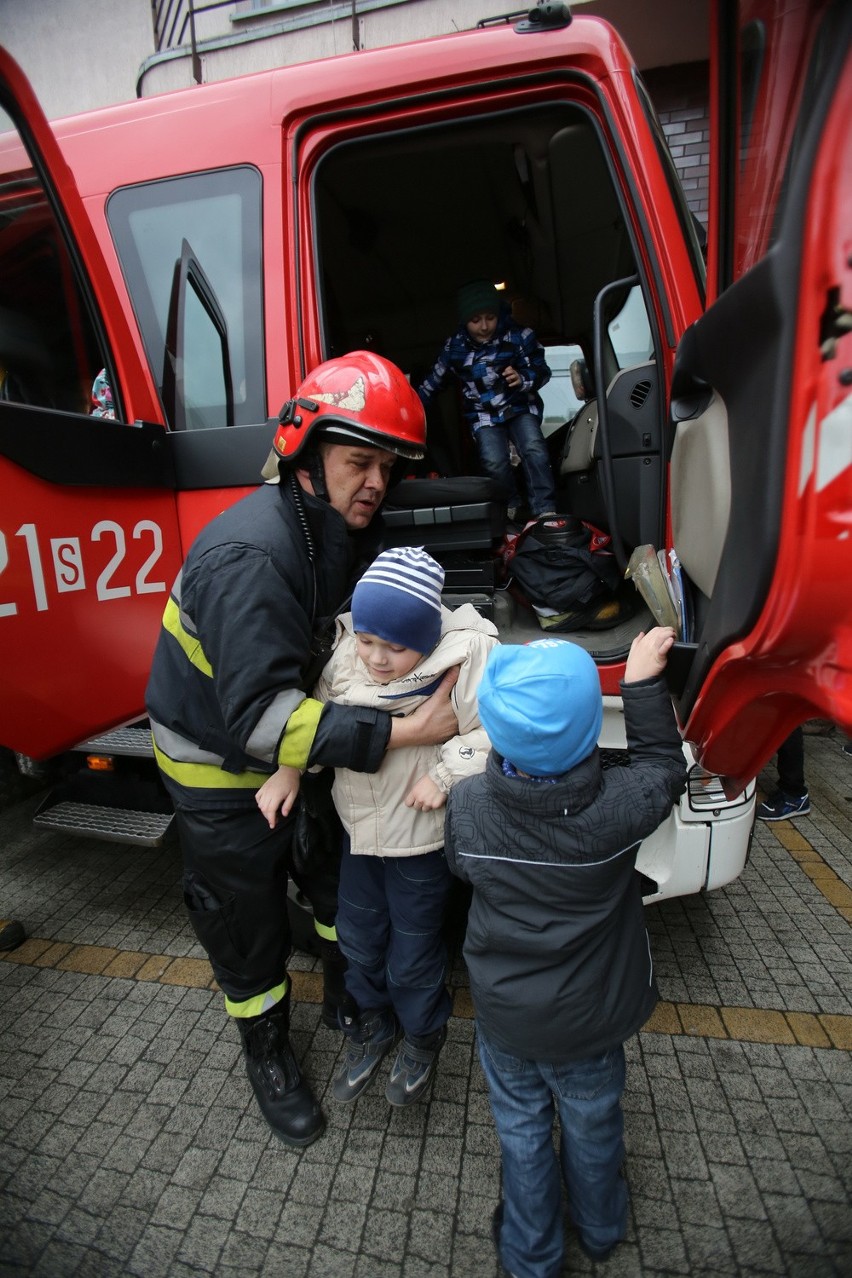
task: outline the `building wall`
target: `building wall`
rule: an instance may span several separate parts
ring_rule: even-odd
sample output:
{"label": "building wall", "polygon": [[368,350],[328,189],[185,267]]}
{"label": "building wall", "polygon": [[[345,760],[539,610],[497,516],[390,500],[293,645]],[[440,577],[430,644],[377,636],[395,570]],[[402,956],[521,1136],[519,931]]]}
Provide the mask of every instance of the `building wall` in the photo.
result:
{"label": "building wall", "polygon": [[690,207],[703,224],[707,226],[709,207],[709,67],[705,61],[660,68],[644,72],[643,76],[659,116]]}
{"label": "building wall", "polygon": [[0,42],[20,64],[30,81],[48,118],[52,119],[102,106],[135,99],[139,64],[153,52],[154,42],[150,0],[0,0]]}

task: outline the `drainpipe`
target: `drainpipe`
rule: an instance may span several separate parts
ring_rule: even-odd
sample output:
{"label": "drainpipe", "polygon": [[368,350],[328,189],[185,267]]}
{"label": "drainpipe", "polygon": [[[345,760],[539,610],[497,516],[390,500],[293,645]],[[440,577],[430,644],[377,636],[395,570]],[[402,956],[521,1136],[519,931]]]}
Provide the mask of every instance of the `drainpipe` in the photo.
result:
{"label": "drainpipe", "polygon": [[193,78],[197,84],[202,84],[202,71],[200,59],[196,45],[196,37],[194,17],[194,7],[193,0],[188,0],[188,4],[190,25],[191,59],[192,72]]}

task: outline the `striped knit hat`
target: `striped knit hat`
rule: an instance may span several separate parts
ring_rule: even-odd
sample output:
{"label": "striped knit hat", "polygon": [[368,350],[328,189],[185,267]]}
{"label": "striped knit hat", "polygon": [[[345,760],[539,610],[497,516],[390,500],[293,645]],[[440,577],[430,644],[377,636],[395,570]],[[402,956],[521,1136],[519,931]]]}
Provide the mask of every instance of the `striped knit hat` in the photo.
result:
{"label": "striped knit hat", "polygon": [[399,645],[423,654],[430,652],[437,642],[441,632],[441,593],[444,582],[444,569],[421,547],[401,547],[382,552],[373,562],[356,585],[352,598],[352,620],[354,630],[374,635],[390,643]]}

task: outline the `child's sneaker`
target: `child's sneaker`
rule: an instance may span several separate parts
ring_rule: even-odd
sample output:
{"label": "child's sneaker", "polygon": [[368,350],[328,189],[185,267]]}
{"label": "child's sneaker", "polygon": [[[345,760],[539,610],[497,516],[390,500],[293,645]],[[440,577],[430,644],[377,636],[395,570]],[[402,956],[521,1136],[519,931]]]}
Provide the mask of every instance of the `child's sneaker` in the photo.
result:
{"label": "child's sneaker", "polygon": [[348,1103],[355,1100],[364,1090],[383,1059],[396,1043],[399,1033],[399,1026],[393,1013],[378,1009],[356,1019],[341,1016],[341,1022],[347,1041],[344,1063],[332,1082],[332,1096],[338,1103]]}
{"label": "child's sneaker", "polygon": [[809,796],[807,792],[801,796],[789,796],[782,791],[778,790],[759,806],[756,815],[759,820],[770,822],[793,819],[810,813]]}
{"label": "child's sneaker", "polygon": [[418,1038],[405,1036],[391,1068],[385,1095],[391,1105],[400,1107],[409,1105],[420,1098],[433,1074],[438,1055],[446,1038],[446,1026],[430,1035]]}

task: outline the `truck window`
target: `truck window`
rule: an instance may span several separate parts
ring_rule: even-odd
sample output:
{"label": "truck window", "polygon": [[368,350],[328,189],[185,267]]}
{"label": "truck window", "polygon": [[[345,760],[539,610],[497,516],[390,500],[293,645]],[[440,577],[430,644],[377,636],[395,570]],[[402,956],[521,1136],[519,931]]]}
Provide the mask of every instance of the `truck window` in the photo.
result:
{"label": "truck window", "polygon": [[[266,420],[262,291],[261,220],[261,178],[258,171],[248,165],[124,188],[112,194],[108,204],[108,219],[155,381],[162,391],[173,280],[185,240],[192,244],[193,253],[225,318],[233,395],[233,424],[246,425]],[[212,382],[208,375],[209,347],[205,341],[190,341],[186,348],[185,384],[196,389],[193,398],[197,405],[203,382],[203,412],[191,412],[177,421],[169,395],[163,395],[164,408],[171,428],[225,426],[227,417],[226,384],[220,373]]]}
{"label": "truck window", "polygon": [[577,397],[571,379],[571,365],[574,360],[583,359],[583,351],[577,344],[555,345],[546,347],[546,361],[551,371],[551,380],[541,388],[540,394],[544,405],[542,425],[543,433],[548,436],[575,416],[584,401]]}
{"label": "truck window", "polygon": [[[4,111],[0,110],[0,400],[77,413],[89,413],[93,380],[106,363],[84,297],[78,285],[74,262],[56,221],[47,195],[16,129]],[[121,415],[119,387],[114,385],[117,415]]]}

